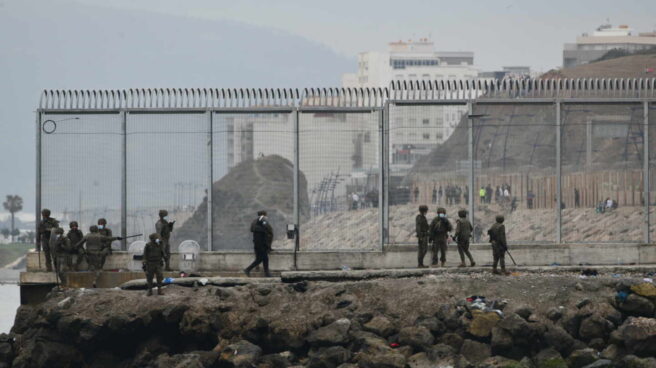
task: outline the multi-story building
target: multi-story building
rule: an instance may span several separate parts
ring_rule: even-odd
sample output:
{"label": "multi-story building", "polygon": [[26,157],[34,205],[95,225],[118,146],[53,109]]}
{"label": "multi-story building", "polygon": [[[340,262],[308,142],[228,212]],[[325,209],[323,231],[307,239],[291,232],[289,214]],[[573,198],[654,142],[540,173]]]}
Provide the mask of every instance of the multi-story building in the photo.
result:
{"label": "multi-story building", "polygon": [[611,50],[616,49],[630,52],[634,52],[652,48],[656,48],[656,32],[644,33],[640,33],[636,34],[634,30],[625,25],[614,27],[609,24],[603,24],[590,34],[585,33],[576,38],[576,42],[565,44],[563,52],[563,67],[566,68],[588,63],[598,59]]}
{"label": "multi-story building", "polygon": [[[358,69],[356,73],[350,73],[342,75],[342,86],[347,87],[388,87],[392,81],[464,80],[477,78],[478,72],[474,65],[474,52],[453,52],[435,51],[433,42],[425,37],[417,41],[401,41],[389,43],[389,48],[386,52],[373,51],[363,52],[358,55]],[[401,107],[391,109],[389,122],[390,126],[390,163],[393,171],[401,173],[410,168],[418,159],[427,154],[437,145],[445,141],[452,133],[466,111],[465,106],[427,106],[422,109],[405,110]]]}

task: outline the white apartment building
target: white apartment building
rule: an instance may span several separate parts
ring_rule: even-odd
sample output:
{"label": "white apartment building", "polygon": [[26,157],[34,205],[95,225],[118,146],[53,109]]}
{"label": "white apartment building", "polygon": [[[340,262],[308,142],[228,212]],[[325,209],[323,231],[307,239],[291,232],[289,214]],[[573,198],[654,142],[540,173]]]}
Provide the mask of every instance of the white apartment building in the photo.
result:
{"label": "white apartment building", "polygon": [[[477,78],[478,72],[474,65],[474,52],[453,52],[435,51],[433,42],[425,37],[416,41],[405,41],[391,42],[386,52],[373,51],[363,52],[358,55],[358,69],[356,73],[343,74],[342,79],[342,87],[388,87],[392,81],[464,80]],[[434,106],[418,107],[410,109],[392,107],[390,113],[390,161],[393,171],[402,172],[408,169],[421,157],[429,153],[436,145],[444,142],[452,133],[467,110],[464,106]]]}
{"label": "white apartment building", "polygon": [[563,67],[566,68],[588,63],[600,58],[609,51],[614,49],[623,50],[629,52],[634,52],[656,47],[656,32],[642,33],[637,33],[628,26],[622,25],[615,27],[609,24],[603,24],[590,34],[585,33],[576,38],[576,42],[565,44],[563,52]]}

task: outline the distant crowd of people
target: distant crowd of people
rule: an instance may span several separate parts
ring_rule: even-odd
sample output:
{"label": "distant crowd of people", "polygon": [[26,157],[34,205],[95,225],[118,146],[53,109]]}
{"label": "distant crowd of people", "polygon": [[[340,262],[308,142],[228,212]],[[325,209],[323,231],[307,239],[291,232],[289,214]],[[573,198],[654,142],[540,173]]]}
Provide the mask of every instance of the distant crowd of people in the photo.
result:
{"label": "distant crowd of people", "polygon": [[350,210],[355,210],[367,208],[377,208],[378,206],[379,195],[377,190],[373,190],[366,192],[366,194],[360,194],[353,192],[347,195],[347,207]]}
{"label": "distant crowd of people", "polygon": [[[455,205],[463,203],[467,205],[469,204],[469,188],[467,184],[463,187],[456,185],[447,185],[443,188],[441,184],[439,187],[434,186],[431,194],[431,204],[443,204],[442,201],[444,198],[444,204],[449,205]],[[413,202],[419,202],[420,190],[418,186],[415,186],[413,193]]]}

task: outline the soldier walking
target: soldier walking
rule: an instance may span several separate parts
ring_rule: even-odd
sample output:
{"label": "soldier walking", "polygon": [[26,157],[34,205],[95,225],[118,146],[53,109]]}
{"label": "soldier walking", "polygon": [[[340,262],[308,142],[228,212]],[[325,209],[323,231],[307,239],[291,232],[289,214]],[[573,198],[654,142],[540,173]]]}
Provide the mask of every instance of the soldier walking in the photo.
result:
{"label": "soldier walking", "polygon": [[460,210],[458,213],[459,218],[456,221],[456,227],[454,236],[454,240],[456,241],[461,261],[461,264],[457,267],[465,267],[465,255],[467,256],[470,262],[471,267],[475,266],[475,263],[471,254],[469,250],[470,243],[470,239],[473,231],[473,227],[469,220],[466,218],[467,214],[467,210]]}
{"label": "soldier walking", "polygon": [[[105,218],[101,218],[97,220],[98,228],[98,233],[108,238],[111,238],[113,234],[112,233],[111,228],[110,230],[107,226],[107,221]],[[112,241],[106,241],[104,245],[104,249],[106,249],[107,255],[111,255],[112,253],[112,249],[111,245]],[[102,261],[101,270],[104,265],[104,264],[106,257],[103,257]]]}
{"label": "soldier walking", "polygon": [[428,235],[429,225],[426,216],[428,209],[427,205],[420,205],[419,208],[419,213],[416,217],[416,232],[418,240],[418,268],[423,268],[427,267],[423,264],[423,261],[428,249]]}
{"label": "soldier walking", "polygon": [[61,283],[66,284],[66,276],[64,270],[69,271],[72,269],[72,265],[71,252],[73,248],[69,238],[64,236],[64,229],[59,227],[54,230],[50,245],[53,252],[55,267],[55,269]]}
{"label": "soldier walking", "polygon": [[120,237],[111,237],[111,238],[101,235],[97,226],[93,224],[90,228],[90,232],[83,237],[81,241],[76,244],[74,248],[80,247],[86,243],[86,249],[87,261],[89,265],[89,270],[95,272],[95,277],[93,287],[96,287],[98,279],[108,253],[106,248],[107,244],[111,244],[111,241],[123,239]]}
{"label": "soldier walking", "polygon": [[256,259],[243,271],[250,278],[250,271],[261,263],[262,263],[266,277],[270,277],[271,275],[269,271],[268,260],[268,254],[271,250],[271,246],[273,239],[273,230],[268,220],[266,211],[258,211],[258,217],[252,222],[250,231],[253,233],[253,240]]}
{"label": "soldier walking", "polygon": [[146,276],[148,291],[147,295],[152,296],[153,277],[156,277],[158,291],[158,295],[163,295],[162,286],[163,276],[163,272],[162,270],[166,255],[160,234],[154,233],[149,235],[149,243],[146,244],[143,255],[143,269],[146,274]]}
{"label": "soldier walking", "polygon": [[438,259],[438,251],[440,254],[441,267],[444,267],[446,262],[447,240],[448,234],[452,229],[452,225],[446,217],[446,209],[441,207],[437,209],[437,216],[432,221],[429,227],[430,241],[432,241],[431,251],[432,251],[431,265],[437,265]]}
{"label": "soldier walking", "polygon": [[72,247],[74,247],[71,251],[71,256],[75,255],[76,258],[74,267],[74,271],[79,271],[82,262],[85,258],[85,252],[83,246],[75,247],[83,238],[83,234],[81,230],[79,230],[78,222],[73,221],[69,223],[69,230],[66,236],[69,240]]}
{"label": "soldier walking", "polygon": [[36,241],[37,245],[37,251],[39,252],[43,251],[45,253],[46,265],[47,271],[51,273],[53,262],[50,244],[51,235],[53,230],[57,228],[59,224],[57,220],[51,217],[50,218],[51,212],[49,209],[43,209],[41,212],[42,216],[42,220],[39,224],[38,232]]}
{"label": "soldier walking", "polygon": [[[504,218],[501,214],[496,217],[496,223],[492,225],[488,232],[493,253],[493,273],[506,275],[510,274],[505,270],[505,253],[507,250],[507,245],[505,231],[505,227],[503,224]],[[497,266],[499,263],[501,267],[501,272],[497,271]]]}
{"label": "soldier walking", "polygon": [[159,211],[159,219],[155,225],[157,234],[161,237],[161,241],[162,243],[165,256],[165,271],[171,271],[170,264],[171,251],[170,248],[170,238],[173,228],[175,221],[169,222],[168,219],[168,211],[163,209]]}

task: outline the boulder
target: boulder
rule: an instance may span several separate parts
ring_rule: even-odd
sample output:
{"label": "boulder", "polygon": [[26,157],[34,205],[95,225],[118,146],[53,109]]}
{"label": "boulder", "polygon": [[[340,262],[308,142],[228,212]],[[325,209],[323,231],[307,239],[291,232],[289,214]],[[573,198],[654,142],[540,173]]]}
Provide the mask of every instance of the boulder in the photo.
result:
{"label": "boulder", "polygon": [[615,366],[611,360],[605,359],[601,359],[583,367],[581,368],[610,368],[615,367]]}
{"label": "boulder", "polygon": [[639,284],[633,285],[630,287],[631,291],[638,295],[649,298],[656,299],[656,285],[650,282],[645,282]]}
{"label": "boulder", "polygon": [[439,341],[444,344],[448,345],[455,349],[457,351],[459,351],[461,347],[463,342],[463,338],[459,335],[454,333],[445,333],[440,337]]}
{"label": "boulder", "polygon": [[567,364],[558,351],[552,348],[546,348],[539,352],[534,358],[535,363],[537,368],[568,368]]}
{"label": "boulder", "polygon": [[599,359],[599,355],[598,352],[590,348],[586,348],[573,351],[568,358],[567,362],[570,368],[581,368],[585,366],[593,363]]}
{"label": "boulder", "polygon": [[556,307],[551,307],[547,312],[547,318],[554,322],[560,319],[563,315],[562,308]]}
{"label": "boulder", "polygon": [[621,359],[619,366],[623,368],[652,368],[656,367],[656,360],[653,358],[641,358],[634,355],[627,355]]}
{"label": "boulder", "polygon": [[399,335],[399,344],[412,346],[414,348],[418,350],[422,350],[428,347],[434,343],[434,338],[430,331],[426,327],[420,326],[412,327],[405,327],[400,330]]}
{"label": "boulder", "polygon": [[654,306],[650,300],[636,294],[629,294],[627,298],[624,302],[619,303],[618,308],[625,313],[633,316],[654,317]]}
{"label": "boulder", "polygon": [[351,331],[351,337],[352,341],[351,346],[351,351],[360,351],[369,353],[373,354],[378,353],[382,353],[387,352],[391,350],[389,346],[387,341],[379,336],[369,332],[361,331]]}
{"label": "boulder", "polygon": [[603,359],[610,360],[614,361],[615,360],[623,354],[622,350],[617,345],[613,344],[611,344],[606,347],[602,352],[601,350],[600,357]]}
{"label": "boulder", "polygon": [[580,325],[578,334],[580,339],[584,341],[589,341],[596,338],[600,338],[605,339],[613,328],[614,327],[613,323],[604,318],[598,314],[592,314],[592,315],[582,320]]}
{"label": "boulder", "polygon": [[288,368],[291,364],[290,358],[280,353],[277,354],[270,354],[262,356],[259,361],[258,368]]}
{"label": "boulder", "polygon": [[561,327],[557,325],[549,325],[547,330],[543,337],[545,343],[550,346],[564,356],[568,356],[573,350],[577,348],[578,342]]}
{"label": "boulder", "polygon": [[517,361],[501,356],[494,356],[484,360],[479,366],[487,368],[524,368],[524,365]]}
{"label": "boulder", "polygon": [[160,354],[155,361],[154,368],[180,367],[191,368],[203,368],[207,366],[203,364],[200,355],[193,353],[188,354],[178,354],[170,356],[167,354]]}
{"label": "boulder", "polygon": [[513,336],[513,338],[518,340],[527,338],[531,337],[531,330],[529,327],[528,322],[518,315],[514,313],[511,313],[506,316],[498,323],[498,327],[499,327],[505,330]]}
{"label": "boulder", "polygon": [[407,366],[410,368],[431,368],[436,365],[428,358],[427,353],[421,352],[411,356],[407,360]]}
{"label": "boulder", "polygon": [[446,331],[446,325],[436,317],[427,317],[421,318],[421,317],[417,319],[415,325],[416,325],[425,327],[435,335],[439,336]]}
{"label": "boulder", "polygon": [[317,347],[321,346],[344,345],[349,342],[349,334],[348,334],[351,324],[350,320],[344,318],[336,321],[326,326],[320,328],[311,332],[308,337],[307,340],[310,345]]}
{"label": "boulder", "polygon": [[656,356],[656,319],[652,318],[637,317],[629,317],[621,327],[618,330],[619,337],[628,351],[633,354],[644,357],[651,356]]}
{"label": "boulder", "polygon": [[333,347],[321,348],[315,350],[311,350],[308,354],[310,358],[307,365],[308,368],[335,368],[343,363],[348,362],[351,358],[351,351],[341,346],[331,346]]}
{"label": "boulder", "polygon": [[358,366],[361,368],[406,368],[406,357],[403,355],[393,351],[389,351],[389,352],[377,354],[364,353],[359,356],[358,361]]}
{"label": "boulder", "polygon": [[489,337],[493,328],[494,328],[501,318],[498,313],[492,312],[485,312],[478,310],[474,310],[472,313],[473,318],[467,330],[471,335],[481,338]]}
{"label": "boulder", "polygon": [[447,358],[453,358],[456,354],[456,350],[451,346],[444,344],[439,343],[435,345],[428,349],[427,348],[426,354],[431,361],[436,361],[441,360]]}
{"label": "boulder", "polygon": [[395,329],[393,324],[384,316],[376,316],[368,322],[363,325],[363,330],[368,331],[383,337],[387,337],[395,333]]}
{"label": "boulder", "polygon": [[623,320],[622,314],[610,304],[605,302],[603,303],[596,303],[590,304],[580,309],[577,313],[577,315],[581,316],[582,320],[592,315],[597,315],[612,322],[615,326],[619,326]]}
{"label": "boulder", "polygon": [[516,315],[517,314],[526,320],[530,319],[529,318],[533,313],[533,309],[532,307],[525,305],[521,305],[523,306],[519,306],[515,311]]}
{"label": "boulder", "polygon": [[262,349],[258,346],[251,343],[245,340],[241,340],[237,342],[229,345],[222,349],[219,356],[219,365],[221,366],[239,368],[249,368],[255,365],[262,353]]}
{"label": "boulder", "polygon": [[489,345],[475,341],[467,339],[465,339],[461,347],[460,354],[464,356],[467,360],[473,363],[479,363],[491,356],[491,350]]}
{"label": "boulder", "polygon": [[492,354],[498,354],[506,352],[510,350],[513,346],[513,341],[512,337],[508,331],[498,327],[492,328],[491,348]]}

